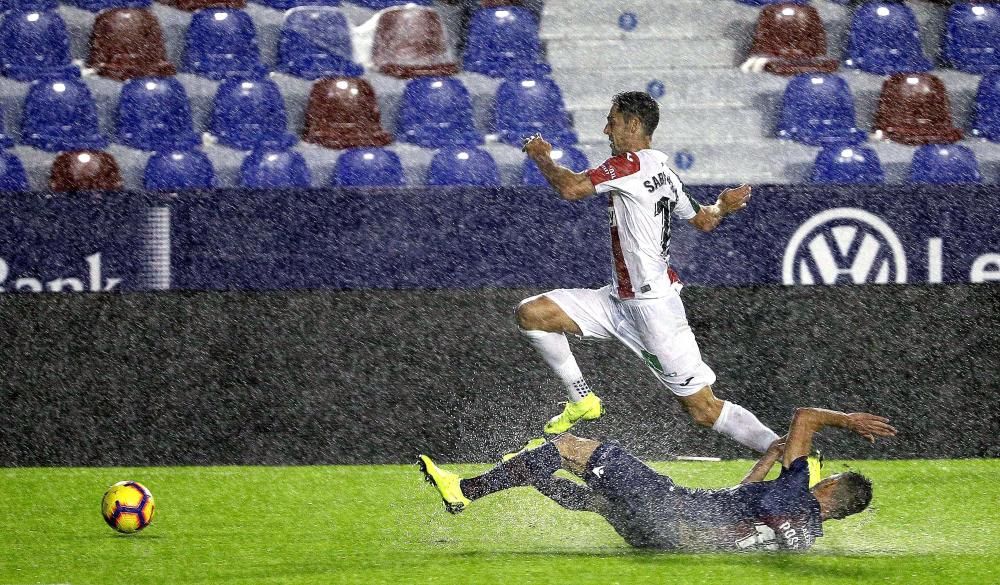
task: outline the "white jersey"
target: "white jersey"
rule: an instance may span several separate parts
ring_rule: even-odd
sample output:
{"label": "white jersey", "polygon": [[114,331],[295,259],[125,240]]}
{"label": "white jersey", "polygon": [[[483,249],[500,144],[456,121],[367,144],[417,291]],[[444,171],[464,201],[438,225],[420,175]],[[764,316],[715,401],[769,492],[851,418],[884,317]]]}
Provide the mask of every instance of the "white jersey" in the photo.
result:
{"label": "white jersey", "polygon": [[700,208],[699,204],[686,194],[678,177],[668,166],[668,156],[659,150],[646,149],[612,157],[596,168],[586,171],[598,193],[608,193],[608,207],[613,265],[611,287],[614,295],[621,300],[655,298],[666,295],[672,280],[668,274],[671,215],[687,220],[693,218]]}

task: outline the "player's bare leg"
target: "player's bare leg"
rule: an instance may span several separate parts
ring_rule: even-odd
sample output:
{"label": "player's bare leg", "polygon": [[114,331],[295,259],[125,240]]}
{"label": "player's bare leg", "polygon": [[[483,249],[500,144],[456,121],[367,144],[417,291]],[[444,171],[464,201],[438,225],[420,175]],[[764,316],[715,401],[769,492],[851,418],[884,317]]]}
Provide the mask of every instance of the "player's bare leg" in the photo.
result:
{"label": "player's bare leg", "polygon": [[597,441],[578,437],[566,433],[556,437],[551,441],[556,447],[562,459],[563,468],[581,477],[586,473],[587,466],[595,450],[602,444]]}
{"label": "player's bare leg", "polygon": [[734,403],[717,398],[712,391],[711,386],[706,386],[693,394],[677,397],[696,424],[712,428],[718,432],[732,438],[741,444],[764,453],[770,444],[778,438],[777,434],[762,423],[753,413]]}
{"label": "player's bare leg", "polygon": [[600,399],[592,393],[571,351],[566,334],[583,335],[580,327],[555,302],[543,295],[522,302],[515,310],[515,317],[522,333],[536,349],[565,387],[569,401],[562,413],[549,420],[544,429],[546,433],[553,434],[565,432],[582,420],[593,420],[601,416],[603,409]]}

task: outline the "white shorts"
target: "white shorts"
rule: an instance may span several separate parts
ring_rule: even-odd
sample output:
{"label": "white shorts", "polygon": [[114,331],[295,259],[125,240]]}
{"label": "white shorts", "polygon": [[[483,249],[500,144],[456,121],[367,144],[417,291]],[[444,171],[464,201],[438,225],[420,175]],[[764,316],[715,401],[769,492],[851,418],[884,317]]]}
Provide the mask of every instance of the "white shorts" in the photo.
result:
{"label": "white shorts", "polygon": [[605,339],[617,338],[643,360],[660,382],[678,396],[688,396],[715,382],[716,376],[712,369],[703,362],[697,342],[686,318],[686,314],[678,291],[672,288],[666,296],[654,299],[636,299],[625,301],[613,299],[610,284],[600,289],[557,289],[528,299],[524,302],[543,296],[552,300],[579,326],[585,339]]}

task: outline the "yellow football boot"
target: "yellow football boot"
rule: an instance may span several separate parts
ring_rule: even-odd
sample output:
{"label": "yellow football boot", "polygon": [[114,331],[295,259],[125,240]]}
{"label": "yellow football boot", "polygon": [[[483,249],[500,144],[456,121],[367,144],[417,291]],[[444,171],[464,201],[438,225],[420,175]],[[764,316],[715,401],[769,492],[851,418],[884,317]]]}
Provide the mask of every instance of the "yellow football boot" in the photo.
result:
{"label": "yellow football boot", "polygon": [[461,477],[457,474],[441,469],[427,455],[419,455],[418,464],[425,476],[425,480],[436,487],[441,496],[447,511],[453,514],[457,514],[463,511],[464,507],[472,502],[463,495],[460,485]]}
{"label": "yellow football boot", "polygon": [[596,420],[605,412],[601,400],[595,394],[591,393],[578,402],[567,402],[562,413],[550,419],[543,429],[546,434],[558,434],[566,432],[581,420]]}
{"label": "yellow football boot", "polygon": [[505,462],[516,456],[528,451],[538,448],[546,443],[546,438],[538,437],[529,440],[520,450],[502,455],[501,461]]}

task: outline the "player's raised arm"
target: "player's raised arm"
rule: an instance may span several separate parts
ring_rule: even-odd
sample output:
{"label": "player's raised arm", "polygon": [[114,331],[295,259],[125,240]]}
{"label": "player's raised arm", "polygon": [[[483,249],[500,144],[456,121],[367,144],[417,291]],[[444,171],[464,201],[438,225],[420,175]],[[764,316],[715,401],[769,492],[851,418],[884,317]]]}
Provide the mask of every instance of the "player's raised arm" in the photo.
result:
{"label": "player's raised arm", "polygon": [[715,229],[726,216],[744,209],[750,200],[752,188],[746,184],[742,184],[738,187],[725,189],[719,196],[715,204],[709,205],[701,205],[695,217],[689,219],[689,223],[701,231],[709,232]]}
{"label": "player's raised arm", "polygon": [[797,408],[793,417],[786,441],[783,459],[783,466],[788,467],[798,458],[806,455],[810,452],[814,433],[825,427],[840,427],[853,431],[873,443],[877,437],[886,437],[895,436],[897,430],[890,425],[887,418],[867,413],[847,413],[817,408]]}
{"label": "player's raised arm", "polygon": [[774,440],[765,452],[742,480],[740,484],[753,483],[763,481],[766,476],[776,462],[781,460],[784,450],[786,437],[780,437]]}
{"label": "player's raised arm", "polygon": [[586,198],[596,193],[595,187],[586,173],[576,173],[567,168],[555,163],[551,157],[552,145],[542,138],[539,133],[525,139],[522,150],[535,162],[544,177],[563,199],[574,201]]}

